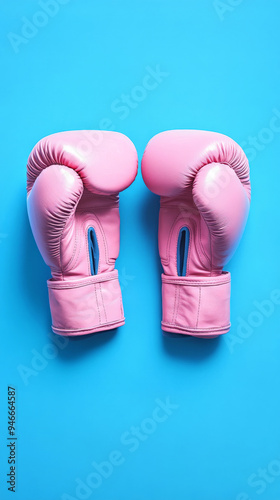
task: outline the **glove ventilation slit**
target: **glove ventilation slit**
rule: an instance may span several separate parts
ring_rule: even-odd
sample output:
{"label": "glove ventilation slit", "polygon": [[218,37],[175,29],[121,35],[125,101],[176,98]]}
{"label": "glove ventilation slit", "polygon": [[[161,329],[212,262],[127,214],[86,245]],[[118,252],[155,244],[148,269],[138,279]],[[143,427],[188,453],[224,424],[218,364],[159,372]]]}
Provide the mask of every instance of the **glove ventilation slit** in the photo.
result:
{"label": "glove ventilation slit", "polygon": [[97,238],[95,230],[91,227],[88,230],[88,241],[89,255],[90,261],[91,275],[95,275],[98,273],[99,255],[99,251]]}
{"label": "glove ventilation slit", "polygon": [[189,243],[189,229],[186,227],[182,227],[184,228],[181,228],[179,233],[177,247],[177,270],[178,276],[185,276],[186,274],[187,262]]}

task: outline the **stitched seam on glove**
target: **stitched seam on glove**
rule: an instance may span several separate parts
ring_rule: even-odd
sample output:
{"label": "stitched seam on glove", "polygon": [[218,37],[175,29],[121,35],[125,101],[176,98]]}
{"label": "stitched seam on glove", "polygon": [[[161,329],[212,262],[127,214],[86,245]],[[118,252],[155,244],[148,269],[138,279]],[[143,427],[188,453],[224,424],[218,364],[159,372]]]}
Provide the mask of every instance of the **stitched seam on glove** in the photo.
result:
{"label": "stitched seam on glove", "polygon": [[204,333],[205,332],[211,332],[222,331],[222,330],[230,328],[231,324],[231,323],[225,324],[227,325],[217,327],[209,328],[200,328],[202,327],[196,328],[192,328],[187,326],[185,327],[180,326],[173,323],[171,323],[164,321],[166,322],[162,322],[162,326],[166,326],[175,327],[179,330],[185,331],[194,332],[200,331]]}
{"label": "stitched seam on glove", "polygon": [[194,280],[187,277],[187,279],[183,280],[177,277],[169,277],[163,276],[162,278],[162,282],[168,284],[187,286],[197,286],[201,287],[214,286],[221,286],[225,284],[227,284],[231,282],[230,276],[223,279],[219,277],[224,275],[216,276],[217,280],[216,281],[214,276],[208,279],[202,280]]}
{"label": "stitched seam on glove", "polygon": [[73,332],[74,334],[77,332],[89,332],[89,331],[98,329],[100,326],[104,327],[112,325],[121,323],[124,324],[125,319],[123,316],[121,319],[109,322],[102,323],[99,325],[93,327],[77,329],[61,329],[52,325],[52,327],[55,331],[64,332]]}
{"label": "stitched seam on glove", "polygon": [[[75,232],[74,230],[75,237],[74,235],[75,240],[73,252],[71,257],[69,261],[65,267],[64,268],[64,273],[71,271],[75,265],[75,264],[78,260],[78,258],[80,254],[81,249],[81,245],[78,247],[78,241],[80,241],[79,234],[79,228],[77,228],[75,227]],[[76,255],[77,247],[78,249],[78,251]],[[76,220],[75,222],[75,226],[76,226]],[[78,235],[77,233],[78,231]],[[72,263],[72,267],[71,265]]]}
{"label": "stitched seam on glove", "polygon": [[[84,189],[83,189],[79,197],[77,202],[72,209],[69,216],[65,221],[59,238],[59,264],[61,271],[62,276],[62,280],[64,280],[64,269],[62,266],[62,258],[61,260],[62,254],[62,246],[61,242],[64,230],[67,223],[74,214],[83,194]],[[76,172],[80,179],[82,180],[79,174]]]}
{"label": "stitched seam on glove", "polygon": [[94,284],[94,290],[96,301],[95,301],[97,306],[99,321],[99,326],[101,323],[101,317],[98,301],[97,292],[96,288],[96,284]]}
{"label": "stitched seam on glove", "polygon": [[104,303],[102,291],[101,287],[101,283],[99,281],[99,289],[102,303],[105,317],[106,324],[108,322],[107,317],[106,311]]}
{"label": "stitched seam on glove", "polygon": [[93,277],[83,278],[82,280],[72,281],[56,281],[48,280],[47,284],[48,288],[55,289],[69,289],[82,287],[91,285],[97,283],[105,282],[114,280],[118,280],[118,274],[116,270],[108,273],[102,273],[98,275],[94,275]]}
{"label": "stitched seam on glove", "polygon": [[[207,228],[209,233],[210,245],[210,259],[206,252],[203,246],[202,241],[202,236],[201,231],[202,233],[202,227],[200,223],[200,232],[199,245],[203,255],[210,266],[212,271],[212,253],[211,238],[211,234],[207,224],[206,225]],[[203,266],[206,270],[208,268],[205,266]],[[202,265],[202,261],[201,264]]]}
{"label": "stitched seam on glove", "polygon": [[173,306],[172,323],[176,324],[175,323],[175,317],[177,310],[177,304],[179,303],[178,298],[178,287],[176,284],[175,287],[174,302]]}
{"label": "stitched seam on glove", "polygon": [[199,297],[198,308],[197,313],[196,328],[198,328],[199,315],[200,311],[201,301],[201,285],[199,288]]}
{"label": "stitched seam on glove", "polygon": [[[110,260],[108,256],[107,240],[106,240],[103,228],[99,218],[95,213],[95,217],[97,222],[99,226],[100,231],[103,241],[105,252],[105,258],[106,262],[108,265],[110,264]],[[97,235],[97,239],[98,241],[98,237]]]}

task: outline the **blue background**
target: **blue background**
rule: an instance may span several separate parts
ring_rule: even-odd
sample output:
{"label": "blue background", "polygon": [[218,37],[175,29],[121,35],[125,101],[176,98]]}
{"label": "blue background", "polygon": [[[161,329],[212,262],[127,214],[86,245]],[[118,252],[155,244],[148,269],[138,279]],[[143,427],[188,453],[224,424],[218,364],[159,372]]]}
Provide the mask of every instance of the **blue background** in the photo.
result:
{"label": "blue background", "polygon": [[[69,1],[57,8],[57,13],[40,16],[40,1],[7,1],[1,0],[1,149],[2,181],[0,239],[1,279],[0,492],[1,500],[12,497],[6,486],[7,460],[7,384],[17,388],[17,491],[13,497],[22,500],[67,500],[75,498],[106,500],[256,500],[280,500],[280,424],[279,385],[280,371],[279,304],[272,305],[271,294],[280,287],[279,253],[280,243],[279,220],[279,151],[280,117],[279,24],[280,4],[273,0],[226,0],[219,4],[213,0]],[[112,128],[129,136],[136,146],[140,161],[147,141],[155,134],[166,129],[189,128],[211,130],[227,134],[242,145],[250,160],[252,188],[251,212],[242,242],[226,269],[232,272],[231,333],[216,340],[164,338],[161,332],[160,266],[157,248],[158,198],[147,191],[139,172],[136,182],[120,196],[121,228],[121,249],[117,264],[121,278],[126,324],[117,331],[70,340],[57,348],[52,334],[46,282],[50,275],[35,245],[26,213],[25,168],[27,157],[37,141],[48,134],[71,129],[97,129],[104,118],[111,120]],[[123,460],[98,487],[76,496],[77,477],[86,483],[94,468],[91,463],[107,461],[112,450],[120,450]],[[154,428],[147,422],[160,400],[164,402],[169,397],[176,409]],[[121,441],[123,434],[138,426],[148,429],[152,430],[134,451]],[[135,91],[147,73],[147,66],[155,70],[158,65],[165,74],[154,90]],[[123,93],[132,96],[132,106],[121,112],[117,109]],[[10,32],[23,37],[26,17],[33,25],[25,37],[12,43]],[[269,301],[267,317],[258,311],[256,302]],[[21,375],[28,368],[29,377]]]}

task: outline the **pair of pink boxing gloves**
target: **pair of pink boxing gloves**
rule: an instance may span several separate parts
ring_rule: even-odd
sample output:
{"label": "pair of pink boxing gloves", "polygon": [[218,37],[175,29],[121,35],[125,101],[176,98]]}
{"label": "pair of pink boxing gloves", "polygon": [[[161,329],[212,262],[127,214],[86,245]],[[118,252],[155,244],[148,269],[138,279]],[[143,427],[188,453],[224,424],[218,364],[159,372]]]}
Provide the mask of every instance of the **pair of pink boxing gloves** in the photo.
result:
{"label": "pair of pink boxing gloves", "polygon": [[[119,192],[127,188],[135,179],[137,172],[137,152],[131,141],[121,133],[106,131],[71,131],[51,135],[39,141],[30,154],[27,166],[28,213],[33,234],[44,261],[51,269],[52,277],[48,283],[53,332],[62,335],[82,335],[112,329],[124,324],[122,297],[115,262],[119,252]],[[230,328],[230,273],[223,271],[223,267],[235,251],[244,229],[250,205],[250,182],[248,161],[242,149],[233,140],[219,133],[191,130],[174,130],[161,133],[152,138],[145,149],[142,161],[142,173],[145,184],[154,193],[161,196],[158,234],[160,258],[163,267],[162,282],[162,329],[167,332],[210,338],[226,333]]]}

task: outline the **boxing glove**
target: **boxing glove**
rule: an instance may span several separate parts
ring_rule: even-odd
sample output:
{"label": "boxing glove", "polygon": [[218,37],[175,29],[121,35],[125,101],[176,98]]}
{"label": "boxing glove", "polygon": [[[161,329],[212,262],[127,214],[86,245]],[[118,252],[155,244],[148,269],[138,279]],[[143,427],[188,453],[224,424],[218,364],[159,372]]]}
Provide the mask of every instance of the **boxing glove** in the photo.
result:
{"label": "boxing glove", "polygon": [[142,174],[147,187],[156,194],[161,196],[158,234],[160,258],[163,267],[162,282],[162,329],[167,332],[204,337],[214,337],[227,332],[230,328],[230,273],[222,271],[224,266],[232,256],[239,242],[244,229],[248,214],[250,201],[250,182],[248,161],[242,149],[234,141],[222,134],[204,131],[188,130],[173,130],[161,133],[152,138],[145,149],[142,161]]}
{"label": "boxing glove", "polygon": [[115,262],[119,252],[119,193],[132,183],[137,173],[137,154],[134,146],[128,138],[120,133],[108,131],[71,131],[51,135],[39,141],[30,154],[27,165],[27,202],[29,219],[35,240],[45,262],[51,269],[52,278],[48,282],[49,299],[52,318],[52,328],[55,333],[63,335],[81,335],[111,329],[124,324],[124,317],[121,292]]}

